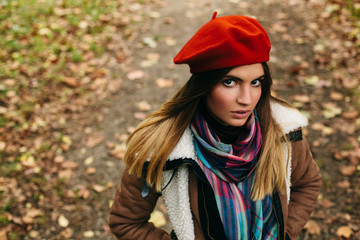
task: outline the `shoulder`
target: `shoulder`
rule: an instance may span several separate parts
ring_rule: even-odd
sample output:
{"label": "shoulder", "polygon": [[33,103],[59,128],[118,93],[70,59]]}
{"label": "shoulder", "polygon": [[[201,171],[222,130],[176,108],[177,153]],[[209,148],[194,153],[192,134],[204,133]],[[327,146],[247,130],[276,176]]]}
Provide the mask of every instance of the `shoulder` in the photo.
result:
{"label": "shoulder", "polygon": [[271,107],[272,115],[274,119],[280,126],[286,135],[287,134],[297,130],[300,128],[306,127],[308,125],[308,121],[306,117],[299,111],[297,109],[287,105],[280,102],[275,101],[271,101],[270,103]]}

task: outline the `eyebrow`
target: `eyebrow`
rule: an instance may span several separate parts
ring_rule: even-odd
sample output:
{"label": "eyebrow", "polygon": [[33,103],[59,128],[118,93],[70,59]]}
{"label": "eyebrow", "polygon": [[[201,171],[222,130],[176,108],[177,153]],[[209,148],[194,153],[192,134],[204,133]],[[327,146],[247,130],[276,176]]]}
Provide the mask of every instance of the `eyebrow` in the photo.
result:
{"label": "eyebrow", "polygon": [[[245,81],[242,79],[231,75],[227,75],[223,78],[225,79],[227,78],[239,81]],[[257,80],[263,80],[265,76],[266,75],[261,75],[261,76],[256,78],[252,80],[251,81],[251,82]]]}

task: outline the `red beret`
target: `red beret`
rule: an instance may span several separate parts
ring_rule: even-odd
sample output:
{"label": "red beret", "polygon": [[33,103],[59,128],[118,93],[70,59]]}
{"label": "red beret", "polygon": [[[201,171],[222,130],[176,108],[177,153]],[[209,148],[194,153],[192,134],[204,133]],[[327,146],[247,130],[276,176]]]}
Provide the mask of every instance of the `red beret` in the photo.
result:
{"label": "red beret", "polygon": [[191,38],[174,58],[174,63],[179,64],[185,63],[189,65],[191,73],[195,73],[229,67],[265,62],[269,61],[269,55],[271,47],[270,41],[266,32],[259,22],[253,18],[244,16],[228,16],[216,18],[216,11],[212,19],[198,30],[195,35]]}

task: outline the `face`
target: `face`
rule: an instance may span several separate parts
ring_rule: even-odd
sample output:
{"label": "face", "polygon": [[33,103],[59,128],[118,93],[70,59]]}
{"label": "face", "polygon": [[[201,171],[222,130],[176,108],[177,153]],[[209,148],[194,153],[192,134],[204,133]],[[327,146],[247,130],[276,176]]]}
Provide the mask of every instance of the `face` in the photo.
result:
{"label": "face", "polygon": [[264,80],[264,70],[261,63],[239,66],[234,68],[218,83],[214,87],[206,98],[207,107],[215,118],[219,120],[221,124],[239,127],[244,125],[256,106],[261,96],[261,85]]}

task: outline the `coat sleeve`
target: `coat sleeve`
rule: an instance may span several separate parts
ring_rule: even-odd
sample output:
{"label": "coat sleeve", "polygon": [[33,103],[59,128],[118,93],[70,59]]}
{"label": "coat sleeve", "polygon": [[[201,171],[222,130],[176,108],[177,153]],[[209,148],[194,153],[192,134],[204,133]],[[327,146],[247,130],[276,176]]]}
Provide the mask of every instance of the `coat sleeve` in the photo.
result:
{"label": "coat sleeve", "polygon": [[303,228],[310,216],[310,215],[314,208],[320,190],[321,182],[321,178],[320,171],[312,156],[308,143],[305,138],[303,140],[294,142],[292,144],[292,171],[291,178],[290,201],[288,207],[288,215],[286,232],[291,239],[296,239],[296,237]]}
{"label": "coat sleeve", "polygon": [[156,228],[152,222],[148,222],[150,215],[155,207],[157,201],[160,194],[153,189],[151,189],[148,195],[144,199],[141,195],[141,193],[144,181],[134,176],[127,173],[127,169],[125,169],[119,186],[116,192],[114,201],[110,211],[109,226],[114,235],[119,239],[125,239],[164,240],[171,240],[170,235],[165,231],[159,228]]}

